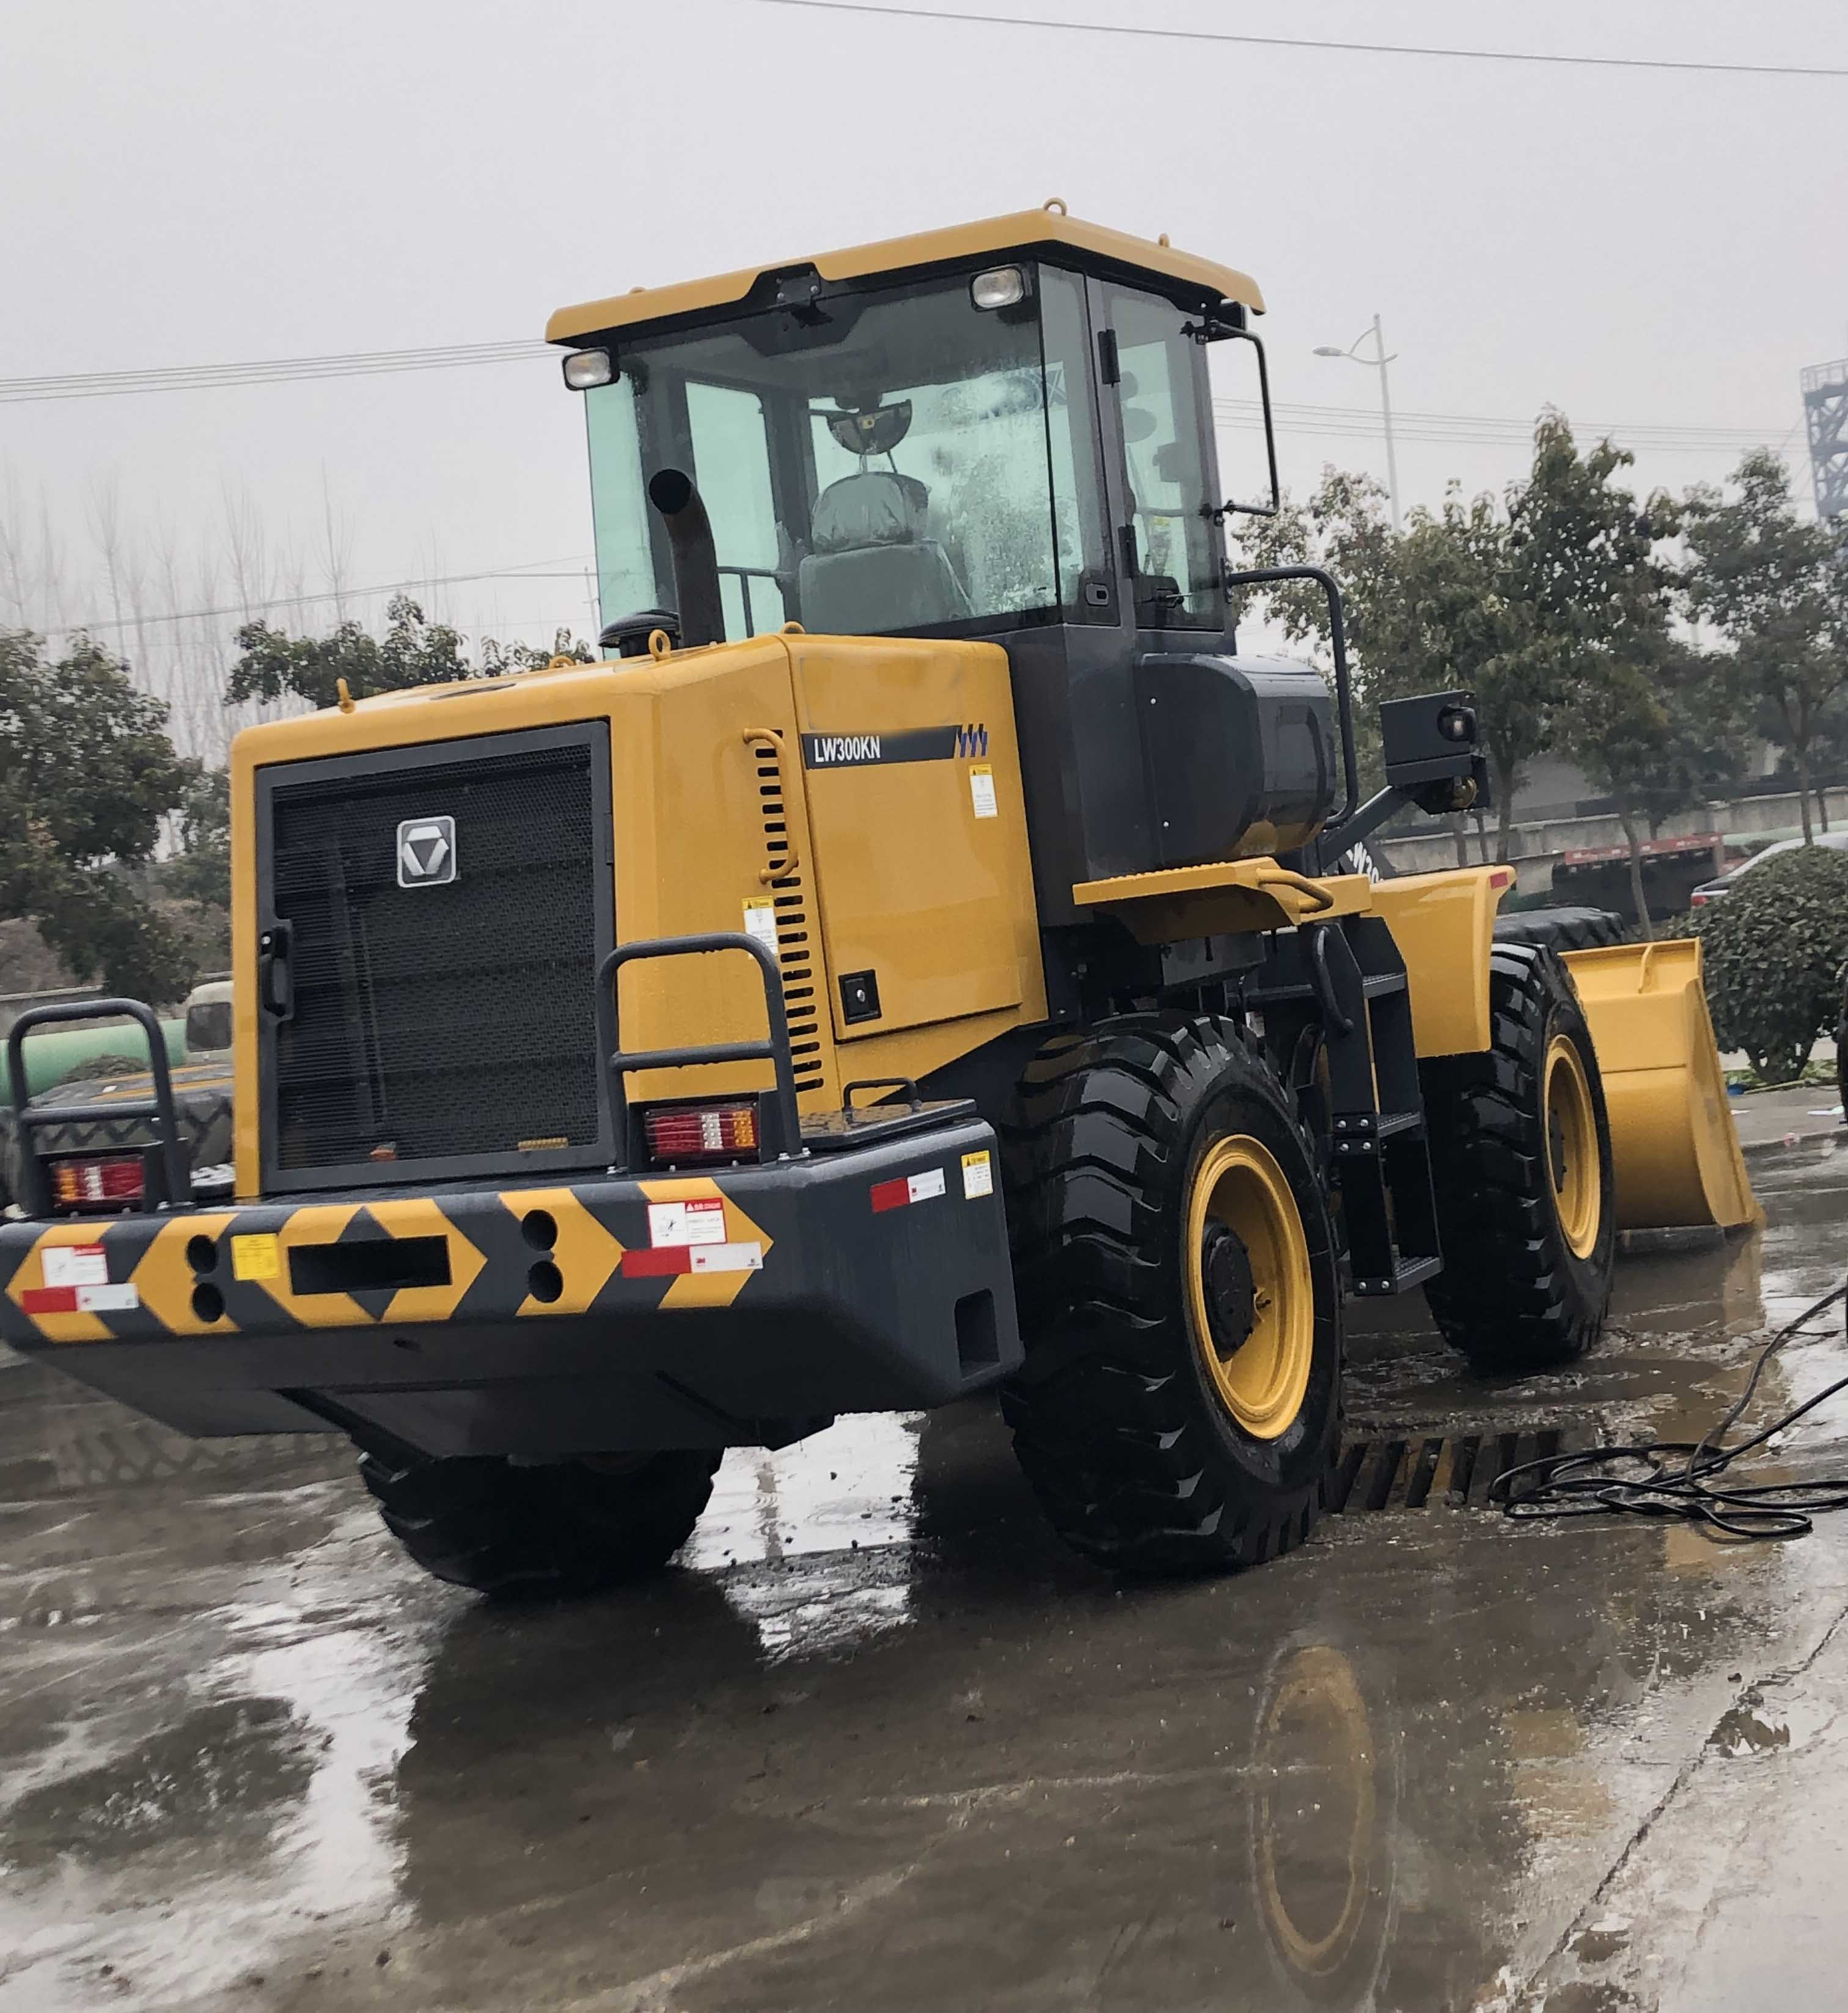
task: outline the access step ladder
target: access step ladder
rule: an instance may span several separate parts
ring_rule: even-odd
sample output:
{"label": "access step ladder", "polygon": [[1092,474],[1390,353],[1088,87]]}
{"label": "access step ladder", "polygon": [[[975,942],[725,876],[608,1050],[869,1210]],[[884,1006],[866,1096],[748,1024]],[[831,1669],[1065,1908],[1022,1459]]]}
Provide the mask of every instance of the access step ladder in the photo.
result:
{"label": "access step ladder", "polygon": [[1380,918],[1363,916],[1303,926],[1273,938],[1268,958],[1244,987],[1246,1006],[1262,1014],[1267,1046],[1294,1078],[1301,1096],[1321,1102],[1330,1146],[1329,1173],[1339,1195],[1353,1291],[1358,1296],[1385,1296],[1410,1290],[1442,1269],[1430,1162],[1405,967],[1388,927]]}

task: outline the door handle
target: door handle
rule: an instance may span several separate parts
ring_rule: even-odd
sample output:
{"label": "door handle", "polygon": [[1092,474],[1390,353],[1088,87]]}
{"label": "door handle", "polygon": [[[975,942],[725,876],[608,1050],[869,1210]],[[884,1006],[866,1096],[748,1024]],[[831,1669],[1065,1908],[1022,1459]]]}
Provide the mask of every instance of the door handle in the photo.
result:
{"label": "door handle", "polygon": [[288,921],[277,921],[263,931],[259,939],[259,999],[263,1008],[279,1021],[286,1021],[292,1017],[294,1006],[291,957],[293,926]]}
{"label": "door handle", "polygon": [[777,879],[792,874],[801,864],[794,833],[792,796],[785,766],[785,747],[784,734],[779,730],[767,728],[752,728],[744,730],[742,738],[746,745],[765,745],[770,749],[776,767],[786,850],[781,860],[767,861],[759,874],[761,884],[768,885]]}

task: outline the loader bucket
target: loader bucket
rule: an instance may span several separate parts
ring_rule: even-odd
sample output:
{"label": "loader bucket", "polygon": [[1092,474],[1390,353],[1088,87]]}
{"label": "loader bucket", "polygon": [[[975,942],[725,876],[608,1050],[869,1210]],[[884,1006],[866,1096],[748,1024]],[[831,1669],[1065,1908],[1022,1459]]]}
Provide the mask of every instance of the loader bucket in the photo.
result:
{"label": "loader bucket", "polygon": [[1603,1080],[1612,1142],[1617,1225],[1625,1229],[1707,1225],[1729,1228],[1757,1221],[1758,1214],[1729,1107],[1703,985],[1701,945],[1689,939],[1571,952],[1564,956],[1587,1017]]}

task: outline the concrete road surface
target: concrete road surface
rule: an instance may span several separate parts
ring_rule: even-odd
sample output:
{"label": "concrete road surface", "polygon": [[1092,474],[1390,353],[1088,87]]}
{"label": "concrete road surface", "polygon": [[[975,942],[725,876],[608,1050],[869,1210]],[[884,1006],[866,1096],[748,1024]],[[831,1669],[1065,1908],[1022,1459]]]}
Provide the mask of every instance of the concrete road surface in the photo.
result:
{"label": "concrete road surface", "polygon": [[[568,1609],[500,1611],[422,1579],[382,1535],[337,1443],[185,1443],[33,1364],[0,1365],[0,1994],[5,2013],[126,2008],[759,2013],[790,2008],[1184,2013],[1187,2008],[1582,2013],[1839,2005],[1848,1970],[1848,1519],[1791,1546],[1725,1547],[1662,1525],[1510,1525],[1473,1501],[1514,1435],[1696,1434],[1739,1389],[1753,1339],[1839,1278],[1848,1261],[1848,1157],[1825,1141],[1754,1160],[1769,1225],[1740,1240],[1678,1240],[1625,1256],[1609,1339],[1586,1364],[1515,1385],[1471,1380],[1409,1304],[1352,1335],[1349,1501],[1297,1557],[1238,1580],[1124,1589],[1064,1555],[1041,1525],[992,1410],[850,1422],[776,1457],[735,1456],[682,1568],[643,1589]],[[1778,1407],[1848,1371],[1839,1312],[1786,1355],[1766,1395]],[[1833,1401],[1794,1432],[1783,1459],[1848,1468],[1848,1404]]]}

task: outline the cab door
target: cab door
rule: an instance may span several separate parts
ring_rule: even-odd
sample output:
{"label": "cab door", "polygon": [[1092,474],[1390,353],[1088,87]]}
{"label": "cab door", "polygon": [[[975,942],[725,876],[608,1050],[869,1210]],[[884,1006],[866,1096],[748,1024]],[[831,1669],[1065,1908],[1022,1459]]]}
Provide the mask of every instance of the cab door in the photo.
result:
{"label": "cab door", "polygon": [[1213,416],[1204,347],[1189,330],[1199,318],[1156,295],[1110,282],[1090,281],[1092,321],[1098,332],[1099,367],[1118,552],[1137,631],[1224,631],[1226,624],[1222,538],[1213,517],[1220,500],[1209,493],[1209,459],[1205,451]]}

